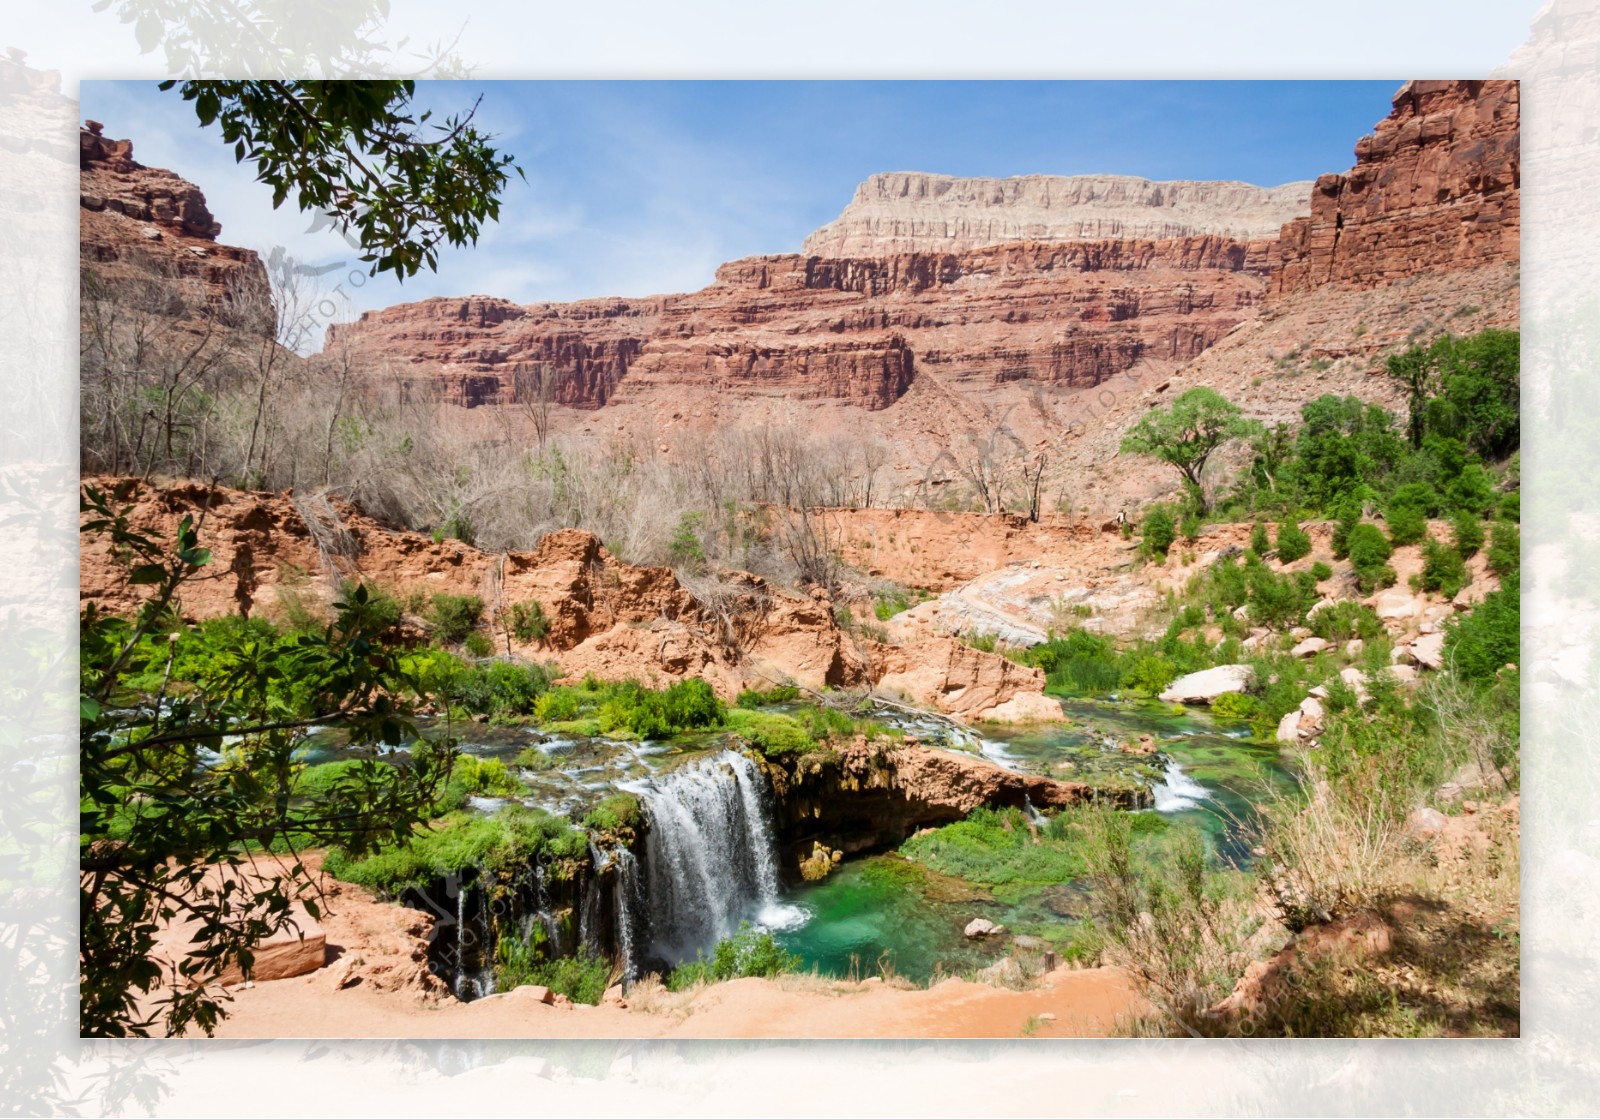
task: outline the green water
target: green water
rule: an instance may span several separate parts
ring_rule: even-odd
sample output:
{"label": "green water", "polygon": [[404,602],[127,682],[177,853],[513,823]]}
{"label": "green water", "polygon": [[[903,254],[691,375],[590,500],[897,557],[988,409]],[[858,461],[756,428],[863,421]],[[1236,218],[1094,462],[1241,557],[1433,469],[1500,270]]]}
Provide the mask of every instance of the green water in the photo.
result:
{"label": "green water", "polygon": [[[975,917],[987,918],[1066,956],[1084,931],[1089,890],[1081,881],[1045,886],[991,887],[934,874],[893,853],[850,861],[821,882],[794,887],[785,900],[811,914],[804,924],[775,934],[784,947],[824,974],[868,976],[885,969],[918,982],[971,972],[996,961],[1014,945],[966,940],[962,930]],[[1248,827],[1262,798],[1293,787],[1294,777],[1274,746],[1256,744],[1201,713],[1176,714],[1162,706],[1063,699],[1068,723],[1022,730],[989,728],[983,732],[983,753],[1009,767],[1071,780],[1152,783],[1160,788],[1161,816],[1170,824],[1201,827],[1215,862],[1239,867],[1249,861]],[[1116,745],[1146,733],[1155,737],[1159,758],[1126,754]],[[1174,789],[1169,760],[1182,770]]]}

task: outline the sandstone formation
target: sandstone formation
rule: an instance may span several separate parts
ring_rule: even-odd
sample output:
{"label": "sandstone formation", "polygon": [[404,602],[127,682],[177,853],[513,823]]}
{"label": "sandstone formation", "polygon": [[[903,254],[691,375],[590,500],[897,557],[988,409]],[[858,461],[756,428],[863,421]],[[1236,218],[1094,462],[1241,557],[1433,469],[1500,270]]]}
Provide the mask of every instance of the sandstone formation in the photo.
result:
{"label": "sandstone formation", "polygon": [[1520,93],[1517,81],[1410,81],[1395,95],[1393,112],[1356,145],[1356,165],[1347,173],[1320,176],[1311,195],[1311,215],[1284,226],[1272,285],[1276,294],[1301,293],[1329,283],[1371,288],[1431,270],[1454,270],[1518,260],[1520,231]]}
{"label": "sandstone formation", "polygon": [[1270,246],[1211,235],[1177,239],[1012,244],[953,253],[911,253],[879,258],[833,259],[802,255],[762,256],[724,264],[712,285],[696,293],[639,300],[606,299],[523,307],[484,296],[428,300],[365,313],[357,322],[329,327],[328,350],[347,349],[416,393],[467,406],[546,401],[581,409],[669,400],[680,408],[684,391],[727,399],[837,400],[872,411],[889,408],[926,372],[960,389],[979,391],[1012,381],[1085,388],[1141,363],[1170,366],[1198,355],[1248,315],[1263,295]]}
{"label": "sandstone formation", "polygon": [[1159,697],[1163,702],[1191,704],[1208,704],[1224,694],[1244,691],[1252,684],[1253,670],[1248,664],[1230,664],[1188,674],[1175,680]]}
{"label": "sandstone formation", "polygon": [[[288,924],[263,939],[254,947],[252,972],[247,978],[234,962],[212,981],[224,986],[235,986],[247,980],[261,982],[303,975],[321,968],[327,963],[328,946],[324,928],[299,901],[291,901]],[[231,880],[237,888],[268,889],[276,878],[289,878],[290,867],[270,855],[261,869],[214,867],[203,877],[201,889],[214,895],[206,904],[216,904],[225,883]],[[168,975],[174,975],[176,966],[187,959],[196,933],[200,932],[200,921],[179,911],[177,915],[160,925],[153,954]],[[230,922],[245,920],[248,914],[236,906],[225,914]],[[291,881],[285,888],[292,895],[296,887]],[[189,896],[200,900],[198,892]]]}
{"label": "sandstone formation", "polygon": [[104,138],[99,122],[89,121],[80,133],[80,251],[83,264],[103,286],[122,297],[149,304],[153,310],[183,318],[209,311],[240,310],[253,319],[252,323],[226,321],[226,325],[271,329],[271,296],[266,270],[256,252],[217,243],[222,227],[210,213],[202,190],[168,170],[146,167],[134,161],[132,141]]}
{"label": "sandstone formation", "polygon": [[1156,240],[1214,234],[1240,241],[1273,237],[1284,223],[1305,213],[1311,184],[1299,181],[1270,189],[1237,182],[1153,181],[1123,175],[1031,175],[1008,178],[963,178],[916,172],[875,174],[862,183],[840,217],[807,237],[802,251],[808,255],[830,257],[885,256],[908,252],[965,250],[1014,241]]}
{"label": "sandstone formation", "polygon": [[930,637],[911,645],[887,645],[875,642],[870,645],[875,672],[875,688],[966,721],[1025,722],[1061,721],[1064,717],[1060,704],[1042,694],[1046,681],[1042,671],[972,647],[948,637]]}

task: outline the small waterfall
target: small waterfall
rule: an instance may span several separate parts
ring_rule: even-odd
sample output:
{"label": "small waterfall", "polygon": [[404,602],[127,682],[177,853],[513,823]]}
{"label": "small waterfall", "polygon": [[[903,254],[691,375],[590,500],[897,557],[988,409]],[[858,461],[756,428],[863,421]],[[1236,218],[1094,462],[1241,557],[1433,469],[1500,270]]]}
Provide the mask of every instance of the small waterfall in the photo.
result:
{"label": "small waterfall", "polygon": [[615,942],[617,953],[623,965],[623,978],[627,983],[637,978],[638,964],[635,949],[634,925],[640,906],[642,887],[637,860],[631,850],[622,847],[617,853],[617,871],[615,881]]}
{"label": "small waterfall", "polygon": [[780,902],[768,782],[754,762],[733,750],[685,764],[667,775],[628,787],[641,799],[650,824],[642,869],[650,954],[672,964],[689,960],[737,931],[744,920],[771,928],[790,925],[804,919],[804,912]]}
{"label": "small waterfall", "polygon": [[1200,801],[1210,799],[1210,793],[1206,788],[1184,772],[1176,760],[1167,757],[1163,783],[1152,788],[1155,810],[1159,812],[1176,812],[1196,807]]}

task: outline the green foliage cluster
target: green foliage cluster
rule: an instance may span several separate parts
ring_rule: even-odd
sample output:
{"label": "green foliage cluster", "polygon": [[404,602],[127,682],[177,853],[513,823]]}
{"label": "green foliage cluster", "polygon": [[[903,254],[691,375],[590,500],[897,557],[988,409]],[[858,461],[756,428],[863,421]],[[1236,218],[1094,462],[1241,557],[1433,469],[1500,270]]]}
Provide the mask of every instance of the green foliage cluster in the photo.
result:
{"label": "green foliage cluster", "polygon": [[[1041,885],[1067,882],[1084,876],[1087,872],[1083,849],[1086,821],[1103,810],[1084,807],[1059,813],[1035,834],[1022,810],[978,808],[965,819],[914,836],[899,847],[900,855],[938,873],[988,885]],[[1137,826],[1151,833],[1164,829],[1166,821],[1156,814],[1139,814]]]}
{"label": "green foliage cluster", "polygon": [[1172,514],[1165,504],[1156,504],[1145,515],[1141,529],[1142,545],[1147,555],[1154,557],[1164,557],[1176,539],[1176,530]]}
{"label": "green foliage cluster", "polygon": [[746,921],[734,936],[719,941],[708,958],[701,953],[695,961],[679,965],[667,977],[667,988],[672,991],[682,991],[701,983],[718,982],[747,977],[770,977],[798,971],[801,965],[800,957],[782,948],[769,932],[755,930]]}
{"label": "green foliage cluster", "polygon": [[1423,548],[1424,566],[1417,579],[1419,589],[1453,598],[1466,584],[1470,577],[1460,551],[1454,546],[1429,537],[1425,540]]}
{"label": "green foliage cluster", "polygon": [[1375,637],[1382,632],[1382,624],[1375,611],[1371,607],[1354,601],[1344,600],[1319,610],[1309,616],[1307,623],[1315,635],[1329,641],[1340,642],[1356,638],[1367,640]]}
{"label": "green foliage cluster", "polygon": [[766,706],[773,706],[793,703],[800,698],[800,689],[793,685],[776,685],[765,691],[748,689],[741,691],[735,703],[739,708],[754,709]]}
{"label": "green foliage cluster", "polygon": [[549,691],[556,672],[552,666],[498,660],[478,663],[465,661],[442,649],[430,648],[416,651],[407,656],[406,663],[430,693],[442,699],[450,709],[464,713],[489,715],[494,722],[512,722],[535,713],[539,700]]}
{"label": "green foliage cluster", "polygon": [[1286,564],[1292,563],[1311,553],[1312,543],[1310,537],[1293,517],[1286,517],[1278,526],[1276,546],[1277,557],[1280,562]]}
{"label": "green foliage cluster", "polygon": [[1347,547],[1348,555],[1360,587],[1365,594],[1382,587],[1392,585],[1396,577],[1388,562],[1392,554],[1392,547],[1388,538],[1374,524],[1362,523],[1355,526],[1347,536]]}
{"label": "green foliage cluster", "polygon": [[1451,671],[1470,681],[1485,682],[1496,679],[1505,665],[1520,664],[1520,578],[1512,573],[1498,589],[1485,596],[1484,600],[1465,615],[1451,619],[1446,628],[1445,661]]}
{"label": "green foliage cluster", "polygon": [[677,681],[664,689],[650,689],[634,680],[603,682],[591,676],[575,686],[550,687],[531,705],[532,719],[540,725],[566,729],[578,733],[665,739],[678,734],[715,729],[726,724],[727,708],[703,679],[691,678]]}
{"label": "green foliage cluster", "polygon": [[490,816],[457,811],[438,818],[407,843],[385,845],[375,853],[359,857],[339,848],[329,852],[323,866],[333,877],[362,885],[389,898],[399,897],[407,888],[425,888],[445,875],[473,866],[492,878],[513,878],[537,861],[549,863],[582,858],[587,852],[586,834],[543,810],[512,805]]}
{"label": "green foliage cluster", "polygon": [[1145,415],[1128,431],[1121,444],[1122,453],[1149,455],[1172,466],[1179,472],[1198,511],[1203,513],[1207,507],[1202,478],[1208,459],[1219,447],[1232,440],[1248,437],[1261,431],[1260,423],[1244,418],[1239,408],[1208,387],[1198,386],[1183,392],[1167,409],[1155,409]]}
{"label": "green foliage cluster", "polygon": [[1228,692],[1218,696],[1210,705],[1213,715],[1220,719],[1240,721],[1249,721],[1260,715],[1261,703],[1257,698],[1245,692]]}
{"label": "green foliage cluster", "polygon": [[542,640],[549,632],[549,620],[541,603],[531,599],[514,603],[510,609],[508,619],[508,627],[513,637],[519,642],[528,643]]}
{"label": "green foliage cluster", "polygon": [[760,749],[766,756],[774,758],[811,752],[820,748],[820,744],[797,718],[787,714],[736,708],[728,712],[727,719],[728,728]]}
{"label": "green foliage cluster", "polygon": [[1266,523],[1258,521],[1253,526],[1249,541],[1249,549],[1258,557],[1264,557],[1271,551],[1271,543]]}
{"label": "green foliage cluster", "polygon": [[435,636],[440,643],[448,645],[461,642],[482,623],[484,604],[481,598],[475,595],[460,595],[449,593],[439,593],[432,596],[428,612]]}
{"label": "green foliage cluster", "polygon": [[599,1005],[609,982],[613,969],[611,962],[587,949],[574,956],[552,956],[544,926],[534,920],[521,936],[503,931],[495,943],[494,974],[496,991],[506,991],[525,985],[547,986],[553,993],[565,995],[575,1004]]}

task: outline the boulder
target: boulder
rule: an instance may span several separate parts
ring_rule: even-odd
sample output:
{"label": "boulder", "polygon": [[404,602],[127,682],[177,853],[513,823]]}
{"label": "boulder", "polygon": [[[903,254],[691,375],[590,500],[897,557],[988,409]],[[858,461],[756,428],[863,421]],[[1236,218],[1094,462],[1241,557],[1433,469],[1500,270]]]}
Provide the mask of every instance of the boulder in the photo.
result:
{"label": "boulder", "polygon": [[1344,669],[1340,673],[1341,680],[1354,691],[1358,699],[1363,702],[1368,698],[1365,675],[1358,669],[1352,667]]}
{"label": "boulder", "polygon": [[1298,743],[1300,738],[1299,731],[1302,713],[1296,710],[1286,713],[1280,721],[1275,736],[1279,742],[1292,745]]}
{"label": "boulder", "polygon": [[1312,636],[1312,630],[1304,626],[1295,626],[1289,632],[1289,636],[1296,641],[1302,641]]}
{"label": "boulder", "polygon": [[508,997],[520,1001],[549,1005],[554,1003],[555,995],[549,987],[535,984],[527,984],[513,988],[507,993]]}
{"label": "boulder", "polygon": [[1317,698],[1308,696],[1300,705],[1299,712],[1302,717],[1301,730],[1316,733],[1322,729],[1325,712],[1322,704]]}
{"label": "boulder", "polygon": [[980,939],[999,935],[1004,932],[1004,926],[990,921],[984,918],[975,918],[964,928],[964,936],[969,939]]}
{"label": "boulder", "polygon": [[609,1005],[624,1008],[628,1005],[625,1000],[623,988],[619,983],[607,988],[602,997],[602,1005]]}
{"label": "boulder", "polygon": [[1444,664],[1443,646],[1445,637],[1442,633],[1434,632],[1425,634],[1412,643],[1411,648],[1412,656],[1419,665],[1434,670],[1442,668]]}
{"label": "boulder", "polygon": [[1292,648],[1291,655],[1298,658],[1308,658],[1316,655],[1326,650],[1331,645],[1327,640],[1319,637],[1311,636],[1302,640]]}
{"label": "boulder", "polygon": [[1253,670],[1250,665],[1232,664],[1220,666],[1179,677],[1158,697],[1165,702],[1192,704],[1208,704],[1223,694],[1246,691],[1253,679]]}
{"label": "boulder", "polygon": [[1418,616],[1422,613],[1424,603],[1416,596],[1407,591],[1396,588],[1386,590],[1376,596],[1372,604],[1379,618],[1386,621],[1396,621]]}
{"label": "boulder", "polygon": [[1415,685],[1419,679],[1418,671],[1415,666],[1404,664],[1396,664],[1387,669],[1388,674],[1401,685]]}
{"label": "boulder", "polygon": [[1308,620],[1314,617],[1323,610],[1333,608],[1336,604],[1335,600],[1325,598],[1320,599],[1309,608],[1306,614]]}
{"label": "boulder", "polygon": [[1349,659],[1354,659],[1360,656],[1364,651],[1364,641],[1359,638],[1353,638],[1346,642],[1344,649],[1345,654]]}
{"label": "boulder", "polygon": [[1447,821],[1446,817],[1436,809],[1424,807],[1413,811],[1408,817],[1406,823],[1406,831],[1409,836],[1416,839],[1427,839],[1440,833],[1446,825]]}

